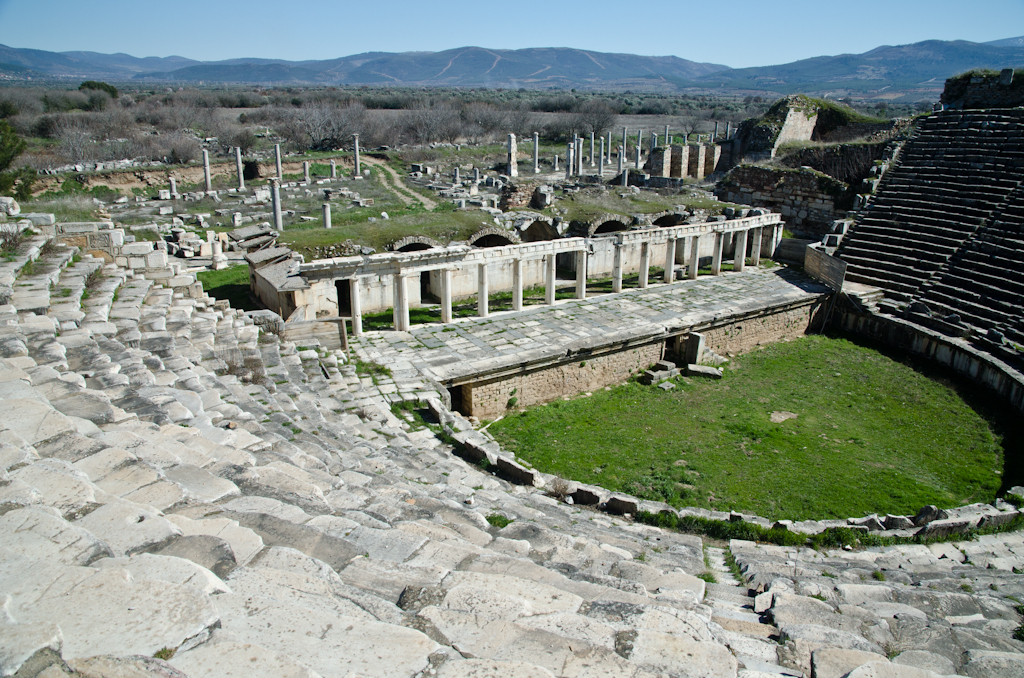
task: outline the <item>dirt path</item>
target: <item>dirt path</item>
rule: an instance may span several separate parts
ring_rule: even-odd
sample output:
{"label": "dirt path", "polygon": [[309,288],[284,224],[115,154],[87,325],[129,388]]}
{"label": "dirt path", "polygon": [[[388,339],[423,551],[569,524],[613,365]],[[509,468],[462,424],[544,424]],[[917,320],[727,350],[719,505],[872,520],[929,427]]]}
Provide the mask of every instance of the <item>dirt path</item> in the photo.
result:
{"label": "dirt path", "polygon": [[408,188],[396,171],[385,162],[375,158],[369,157],[363,157],[361,161],[382,169],[382,183],[398,197],[404,204],[409,205],[416,201],[420,202],[427,210],[432,210],[437,206],[436,202],[422,196]]}

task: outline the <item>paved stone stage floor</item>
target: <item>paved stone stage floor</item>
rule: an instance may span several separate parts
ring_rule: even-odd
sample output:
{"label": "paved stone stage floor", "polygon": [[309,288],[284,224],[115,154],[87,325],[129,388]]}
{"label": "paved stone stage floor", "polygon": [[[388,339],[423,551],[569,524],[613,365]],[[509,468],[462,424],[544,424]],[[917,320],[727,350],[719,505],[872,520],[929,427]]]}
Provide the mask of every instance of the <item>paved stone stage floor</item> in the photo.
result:
{"label": "paved stone stage floor", "polygon": [[521,362],[555,356],[573,346],[600,346],[603,340],[613,341],[663,332],[665,328],[683,328],[768,307],[807,300],[824,294],[829,290],[798,270],[774,267],[731,273],[625,290],[618,294],[599,294],[584,300],[561,300],[552,306],[532,306],[520,312],[497,312],[486,318],[475,317],[459,320],[452,324],[415,324],[409,332],[373,331],[351,341],[358,358],[379,363],[399,371],[414,371],[442,382]]}

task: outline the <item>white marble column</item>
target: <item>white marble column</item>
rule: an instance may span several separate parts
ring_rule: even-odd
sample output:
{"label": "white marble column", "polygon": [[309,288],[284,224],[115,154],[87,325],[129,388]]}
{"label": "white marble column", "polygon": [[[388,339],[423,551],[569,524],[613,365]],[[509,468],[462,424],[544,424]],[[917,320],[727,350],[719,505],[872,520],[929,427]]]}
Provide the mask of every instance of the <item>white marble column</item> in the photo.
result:
{"label": "white marble column", "polygon": [[676,238],[668,238],[666,244],[666,256],[664,270],[664,283],[672,283],[675,279]]}
{"label": "white marble column", "polygon": [[205,190],[207,193],[212,192],[212,181],[210,169],[209,155],[207,150],[203,149],[202,154],[205,185]]}
{"label": "white marble column", "polygon": [[711,273],[713,275],[720,275],[725,235],[723,232],[717,232],[713,234],[715,238],[712,258]]}
{"label": "white marble column", "polygon": [[595,167],[595,134],[591,131],[589,140],[590,142],[590,160],[589,162],[591,168]]}
{"label": "white marble column", "polygon": [[690,252],[689,263],[687,269],[687,277],[692,280],[697,279],[699,270],[700,250],[700,236],[697,235],[688,237]]}
{"label": "white marble column", "polygon": [[245,189],[243,170],[242,155],[240,147],[235,147],[236,163],[236,168],[238,183],[238,190],[241,191]]}
{"label": "white marble column", "polygon": [[539,133],[534,132],[533,137],[533,171],[535,174],[540,172],[539,163]]}
{"label": "white marble column", "polygon": [[448,268],[440,269],[441,291],[441,317],[442,323],[452,323],[452,271]]}
{"label": "white marble column", "polygon": [[648,287],[650,260],[650,241],[645,241],[641,243],[641,252],[639,278],[639,287],[643,289]]}
{"label": "white marble column", "polygon": [[330,173],[331,171],[330,178],[333,180],[337,178],[337,165],[335,159],[330,159]]}
{"label": "white marble column", "polygon": [[747,237],[747,230],[742,230],[734,233],[734,271],[738,272],[742,272],[745,266]]}
{"label": "white marble column", "polygon": [[407,277],[402,273],[394,274],[394,295],[395,299],[393,316],[394,320],[395,329],[399,331],[408,331],[409,327],[409,307],[407,283]]}
{"label": "white marble column", "polygon": [[556,290],[556,254],[550,254],[545,256],[545,303],[552,306],[555,302]]}
{"label": "white marble column", "polygon": [[283,177],[282,170],[282,162],[281,155],[280,144],[275,144],[275,162],[276,176],[279,180]]}
{"label": "white marble column", "polygon": [[331,208],[330,204],[325,202],[322,206],[322,210],[323,226],[326,229],[330,229],[332,226],[331,212]]}
{"label": "white marble column", "polygon": [[513,311],[522,311],[523,307],[523,263],[521,259],[514,259],[512,263],[513,293]]}
{"label": "white marble column", "polygon": [[303,179],[307,186],[311,183],[310,172],[310,165],[309,161],[303,161]]}
{"label": "white marble column", "polygon": [[283,221],[280,194],[280,181],[277,177],[270,180],[271,186],[271,198],[274,223],[274,229],[280,234],[283,230]]}
{"label": "white marble column", "polygon": [[353,138],[354,160],[354,176],[361,176],[361,163],[360,158],[359,135],[354,133]]}
{"label": "white marble column", "polygon": [[487,263],[482,263],[478,265],[478,315],[481,317],[488,317],[489,313],[489,293]]}
{"label": "white marble column", "polygon": [[752,239],[751,256],[751,265],[755,267],[759,266],[762,244],[762,227],[752,229],[751,234]]}
{"label": "white marble column", "polygon": [[623,287],[623,280],[622,251],[623,245],[620,243],[615,243],[614,246],[613,273],[613,292],[618,293],[622,291]]}
{"label": "white marble column", "polygon": [[362,331],[360,285],[360,278],[354,276],[350,281],[349,288],[351,315],[351,323],[353,335],[358,337],[362,335]]}
{"label": "white marble column", "polygon": [[584,249],[576,252],[576,284],[575,297],[578,299],[586,299],[587,289],[586,291],[587,279],[588,255],[588,250]]}

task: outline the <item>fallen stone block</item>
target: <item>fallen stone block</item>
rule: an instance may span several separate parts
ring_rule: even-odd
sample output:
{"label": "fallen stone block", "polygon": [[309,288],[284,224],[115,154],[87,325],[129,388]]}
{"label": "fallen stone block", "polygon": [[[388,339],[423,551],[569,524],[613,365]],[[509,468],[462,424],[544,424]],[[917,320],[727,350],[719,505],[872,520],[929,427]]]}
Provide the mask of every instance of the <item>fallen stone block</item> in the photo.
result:
{"label": "fallen stone block", "polygon": [[722,370],[718,368],[695,364],[687,364],[685,374],[688,376],[697,376],[715,379],[721,379],[723,375]]}
{"label": "fallen stone block", "polygon": [[639,509],[639,501],[635,498],[623,495],[612,495],[607,501],[605,505],[607,511],[612,514],[621,515],[630,514],[635,515]]}

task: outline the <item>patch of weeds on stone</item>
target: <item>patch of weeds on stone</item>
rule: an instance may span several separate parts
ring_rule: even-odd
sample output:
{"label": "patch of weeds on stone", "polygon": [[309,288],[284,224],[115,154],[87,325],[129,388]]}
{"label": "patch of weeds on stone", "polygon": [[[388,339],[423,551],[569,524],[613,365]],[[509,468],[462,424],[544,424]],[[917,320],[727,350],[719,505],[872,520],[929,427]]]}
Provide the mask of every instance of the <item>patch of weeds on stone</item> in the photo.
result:
{"label": "patch of weeds on stone", "polygon": [[501,514],[493,513],[486,517],[487,522],[498,529],[501,529],[515,521]]}

